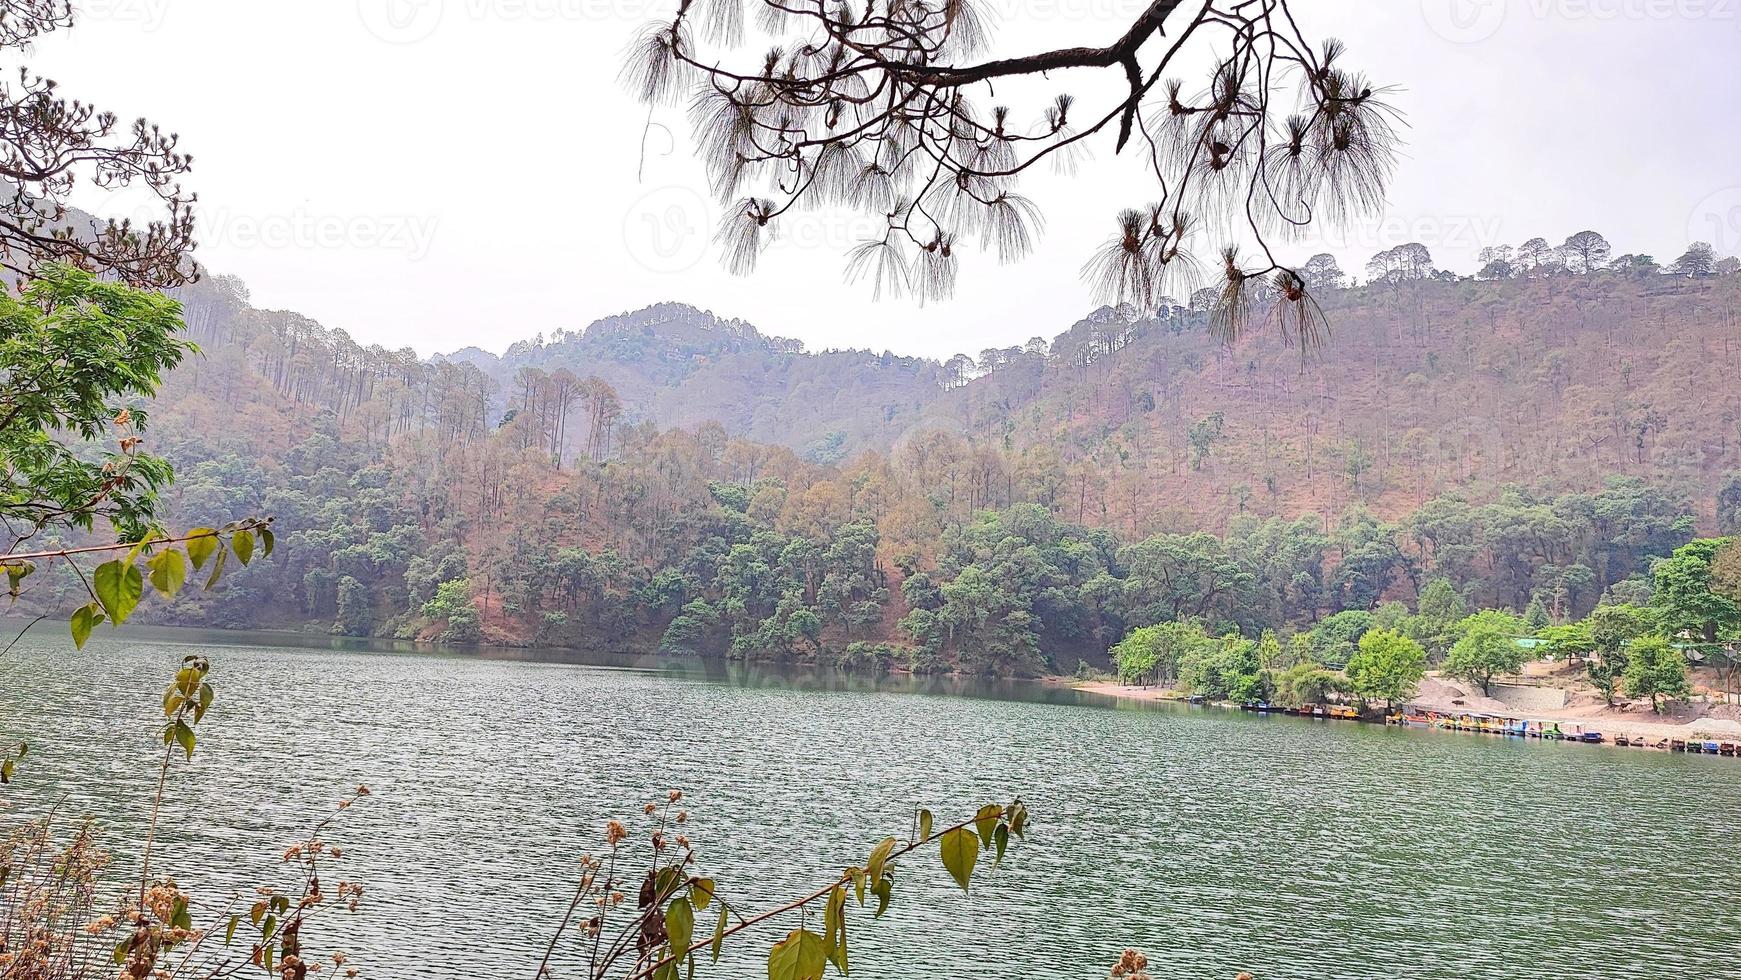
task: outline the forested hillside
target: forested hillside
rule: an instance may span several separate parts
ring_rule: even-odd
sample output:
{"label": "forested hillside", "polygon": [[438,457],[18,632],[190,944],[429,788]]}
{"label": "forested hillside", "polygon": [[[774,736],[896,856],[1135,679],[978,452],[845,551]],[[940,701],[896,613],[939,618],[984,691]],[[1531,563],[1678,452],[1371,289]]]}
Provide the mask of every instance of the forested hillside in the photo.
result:
{"label": "forested hillside", "polygon": [[[1307,356],[1263,332],[1231,349],[1209,338],[1204,307],[1164,307],[1154,315],[1103,307],[1056,337],[937,363],[863,351],[806,354],[793,342],[763,337],[750,326],[671,304],[597,322],[584,332],[515,344],[500,358],[472,350],[449,357],[479,366],[498,384],[492,411],[534,401],[544,377],[597,377],[611,384],[623,419],[679,428],[716,420],[733,436],[786,446],[815,461],[836,462],[864,449],[889,451],[936,430],[958,434],[1026,463],[1032,485],[1027,495],[1013,490],[1014,473],[980,474],[968,494],[990,504],[1032,498],[1079,520],[1140,532],[1185,520],[1219,528],[1231,514],[1339,513],[1357,504],[1396,517],[1451,489],[1489,496],[1504,485],[1586,489],[1617,473],[1680,486],[1704,501],[1741,461],[1741,397],[1721,380],[1741,363],[1741,277],[1688,278],[1613,272],[1493,281],[1429,277],[1323,292],[1333,333],[1327,345]],[[567,451],[580,451],[592,436],[570,431]]]}
{"label": "forested hillside", "polygon": [[1682,278],[1614,273],[1491,282],[1450,277],[1390,282],[1323,294],[1332,334],[1324,348],[1306,357],[1263,334],[1230,349],[1215,343],[1187,316],[1159,319],[1101,310],[1055,341],[1045,362],[1012,349],[991,363],[989,373],[949,393],[940,411],[983,440],[1087,465],[1087,481],[1050,487],[1042,500],[1079,519],[1141,531],[1192,520],[1217,528],[1232,514],[1340,513],[1358,505],[1399,518],[1435,495],[1455,490],[1489,498],[1504,484],[1589,490],[1611,475],[1634,476],[1688,492],[1711,518],[1710,501],[1727,473],[1741,466],[1741,395],[1728,380],[1741,365],[1741,276]]}
{"label": "forested hillside", "polygon": [[190,335],[205,351],[172,374],[149,416],[148,442],[177,464],[172,519],[186,526],[267,514],[277,518],[279,550],[210,593],[187,593],[155,613],[172,622],[310,627],[342,633],[875,662],[925,669],[1070,670],[1136,626],[1189,616],[1217,628],[1289,631],[1343,610],[1368,610],[1445,578],[1465,601],[1564,619],[1589,610],[1606,591],[1637,599],[1649,564],[1706,527],[1734,525],[1737,395],[1722,381],[1741,357],[1735,317],[1741,278],[1611,274],[1497,281],[1421,278],[1329,291],[1330,343],[1306,357],[1259,329],[1230,349],[1208,338],[1203,306],[1099,311],[1056,338],[942,363],[857,352],[812,355],[739,324],[670,304],[512,347],[502,359],[475,350],[433,360],[362,345],[292,313],[252,309],[241,283],[218,277],[181,290]]}

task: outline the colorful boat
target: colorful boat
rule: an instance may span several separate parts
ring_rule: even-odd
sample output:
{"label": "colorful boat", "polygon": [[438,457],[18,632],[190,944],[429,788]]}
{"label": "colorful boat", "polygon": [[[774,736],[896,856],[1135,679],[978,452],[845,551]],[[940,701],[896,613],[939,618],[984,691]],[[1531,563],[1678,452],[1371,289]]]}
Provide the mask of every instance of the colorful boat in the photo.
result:
{"label": "colorful boat", "polygon": [[1720,747],[1720,755],[1730,757],[1735,757],[1738,753],[1738,749],[1736,743],[1722,743]]}
{"label": "colorful boat", "polygon": [[1720,754],[1720,746],[1718,742],[1712,741],[1705,741],[1702,746],[1704,754]]}
{"label": "colorful boat", "polygon": [[1344,705],[1331,705],[1328,710],[1328,715],[1330,718],[1343,720],[1358,720],[1359,714],[1355,708]]}
{"label": "colorful boat", "polygon": [[1688,742],[1678,739],[1674,739],[1669,742],[1669,750],[1676,752],[1684,752],[1688,751]]}
{"label": "colorful boat", "polygon": [[1600,744],[1605,741],[1604,736],[1598,732],[1584,732],[1579,736],[1579,740],[1588,744]]}

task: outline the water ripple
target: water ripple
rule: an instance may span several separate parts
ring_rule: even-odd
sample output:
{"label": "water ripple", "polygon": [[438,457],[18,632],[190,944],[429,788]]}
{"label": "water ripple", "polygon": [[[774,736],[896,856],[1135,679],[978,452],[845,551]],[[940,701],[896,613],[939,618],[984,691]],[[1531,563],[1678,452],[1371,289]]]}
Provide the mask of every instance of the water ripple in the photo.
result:
{"label": "water ripple", "polygon": [[[242,646],[207,644],[220,697],[202,728],[202,752],[175,780],[163,858],[183,881],[211,896],[270,880],[274,855],[350,785],[367,782],[377,793],[336,836],[351,845],[346,872],[369,885],[366,912],[327,923],[324,943],[348,950],[376,977],[525,978],[563,905],[577,855],[596,848],[602,822],[673,786],[690,793],[704,866],[751,906],[788,895],[853,862],[884,832],[901,833],[915,803],[948,814],[1020,793],[1036,815],[1031,839],[967,898],[934,866],[904,871],[889,922],[858,927],[854,962],[866,975],[918,979],[1097,977],[1127,944],[1148,950],[1158,976],[1300,978],[1633,980],[1737,976],[1741,917],[1725,867],[1741,796],[1741,765],[1734,760],[1619,752],[1206,711],[1077,703],[1075,694],[1000,686],[963,698],[899,692],[902,682],[860,683],[714,671],[670,672],[445,656]],[[186,645],[156,639],[101,638],[77,656],[57,637],[23,642],[0,668],[7,733],[34,742],[17,792],[101,817],[124,858],[137,843],[152,772],[155,696]],[[765,971],[748,948],[711,975],[747,979]]]}

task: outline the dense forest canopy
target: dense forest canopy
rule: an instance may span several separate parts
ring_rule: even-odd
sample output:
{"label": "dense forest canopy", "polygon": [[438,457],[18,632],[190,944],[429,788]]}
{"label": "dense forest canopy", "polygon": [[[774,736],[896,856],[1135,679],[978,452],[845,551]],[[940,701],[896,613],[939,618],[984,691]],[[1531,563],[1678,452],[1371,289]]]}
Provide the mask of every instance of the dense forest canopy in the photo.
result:
{"label": "dense forest canopy", "polygon": [[[253,309],[241,282],[219,276],[177,292],[200,355],[178,367],[154,405],[151,447],[177,465],[172,518],[213,522],[273,514],[281,533],[275,560],[239,571],[227,585],[147,612],[171,621],[220,625],[312,625],[348,634],[546,643],[719,655],[788,657],[931,670],[1062,671],[1097,662],[1130,630],[1185,619],[1217,632],[1290,634],[1398,600],[1415,607],[1430,583],[1446,582],[1468,607],[1538,608],[1551,622],[1574,621],[1602,600],[1645,597],[1651,565],[1704,530],[1731,530],[1741,509],[1741,452],[1724,389],[1691,390],[1682,378],[1719,375],[1739,356],[1733,311],[1741,276],[1640,274],[1632,266],[1575,272],[1564,264],[1495,281],[1433,274],[1327,287],[1342,332],[1308,365],[1271,337],[1226,347],[1211,337],[1203,305],[1101,309],[1056,337],[942,363],[860,351],[812,353],[746,325],[672,303],[516,344],[500,357],[473,350],[434,359],[366,346],[294,313]],[[65,578],[31,599],[47,608],[79,591]],[[695,416],[724,401],[743,409],[718,421]]]}

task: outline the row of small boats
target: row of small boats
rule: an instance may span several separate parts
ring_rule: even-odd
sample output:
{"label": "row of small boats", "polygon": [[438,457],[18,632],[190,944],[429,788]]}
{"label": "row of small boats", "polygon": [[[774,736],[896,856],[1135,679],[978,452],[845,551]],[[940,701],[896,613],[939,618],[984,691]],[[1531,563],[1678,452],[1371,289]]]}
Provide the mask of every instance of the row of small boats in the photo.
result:
{"label": "row of small boats", "polygon": [[[1741,757],[1741,743],[1663,738],[1653,741],[1640,736],[1619,735],[1611,739],[1602,733],[1574,725],[1568,731],[1558,724],[1475,712],[1451,713],[1406,709],[1393,712],[1383,720],[1388,724],[1513,737],[1588,744],[1612,744],[1619,747],[1648,748],[1685,753]],[[1335,704],[1298,706],[1285,706],[1262,702],[1242,704],[1242,710],[1259,714],[1355,721],[1363,720],[1361,713],[1352,706]],[[1203,703],[1199,695],[1189,699],[1194,703]]]}
{"label": "row of small boats", "polygon": [[1263,714],[1287,715],[1314,718],[1356,721],[1361,720],[1360,712],[1351,706],[1331,704],[1330,705],[1284,706],[1261,702],[1242,705],[1242,710]]}
{"label": "row of small boats", "polygon": [[1698,739],[1690,740],[1663,738],[1651,740],[1641,736],[1618,735],[1610,739],[1602,733],[1574,725],[1571,730],[1562,729],[1559,724],[1480,713],[1445,714],[1427,711],[1398,711],[1387,717],[1386,723],[1409,727],[1421,727],[1514,737],[1593,744],[1610,743],[1619,747],[1648,748],[1693,754],[1707,754],[1741,758],[1741,744]]}

